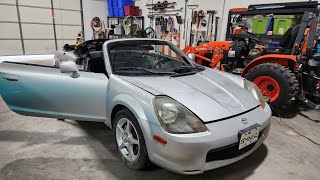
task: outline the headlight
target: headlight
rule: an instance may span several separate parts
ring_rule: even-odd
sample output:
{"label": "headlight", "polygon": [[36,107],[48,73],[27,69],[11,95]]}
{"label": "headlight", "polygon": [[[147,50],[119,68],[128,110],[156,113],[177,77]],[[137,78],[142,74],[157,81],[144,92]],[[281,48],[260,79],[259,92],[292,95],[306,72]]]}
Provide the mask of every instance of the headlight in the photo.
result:
{"label": "headlight", "polygon": [[250,92],[260,103],[263,109],[264,107],[265,109],[266,103],[266,102],[262,93],[258,86],[251,82],[247,80],[244,80],[244,88]]}
{"label": "headlight", "polygon": [[155,112],[162,126],[167,132],[172,133],[180,134],[185,133],[192,133],[203,132],[207,130],[206,126],[191,112],[186,108],[182,105],[176,101],[168,97],[164,96],[159,96],[154,98],[153,104],[154,106]]}

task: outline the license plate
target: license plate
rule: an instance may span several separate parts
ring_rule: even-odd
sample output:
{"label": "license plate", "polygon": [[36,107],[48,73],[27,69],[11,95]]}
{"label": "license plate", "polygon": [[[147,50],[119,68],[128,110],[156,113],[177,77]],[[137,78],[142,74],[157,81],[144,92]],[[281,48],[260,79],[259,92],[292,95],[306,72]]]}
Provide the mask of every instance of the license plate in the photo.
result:
{"label": "license plate", "polygon": [[259,136],[260,129],[260,125],[256,124],[254,125],[249,127],[239,132],[240,136],[239,148],[238,148],[239,150],[257,141]]}

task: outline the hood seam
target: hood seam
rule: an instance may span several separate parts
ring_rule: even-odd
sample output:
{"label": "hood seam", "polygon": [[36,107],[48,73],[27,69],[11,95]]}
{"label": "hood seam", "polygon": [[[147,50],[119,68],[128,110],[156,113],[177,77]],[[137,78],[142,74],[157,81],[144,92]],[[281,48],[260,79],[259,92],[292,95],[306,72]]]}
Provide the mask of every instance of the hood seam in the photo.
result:
{"label": "hood seam", "polygon": [[123,78],[120,77],[122,76],[119,76],[121,79],[139,88],[153,95],[153,96],[157,96],[156,95],[145,89],[127,80]]}

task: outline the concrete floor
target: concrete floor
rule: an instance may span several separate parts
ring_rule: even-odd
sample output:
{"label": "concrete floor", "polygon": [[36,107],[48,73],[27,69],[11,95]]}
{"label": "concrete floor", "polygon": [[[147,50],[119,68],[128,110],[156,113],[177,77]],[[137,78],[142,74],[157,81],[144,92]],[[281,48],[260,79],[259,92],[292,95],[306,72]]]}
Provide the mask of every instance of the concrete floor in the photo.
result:
{"label": "concrete floor", "polygon": [[[261,147],[254,153],[248,157],[238,162],[228,166],[207,172],[201,175],[187,177],[172,173],[159,167],[155,167],[150,170],[144,171],[134,171],[126,168],[116,154],[111,130],[102,123],[68,121],[58,121],[54,119],[38,118],[21,116],[9,110],[0,97],[0,179],[92,179],[154,179],[242,179],[299,179],[318,180],[320,176],[320,147],[314,144],[290,130],[279,125],[277,121],[278,117],[274,117],[269,137]],[[286,115],[282,122],[289,124],[305,135],[320,143],[320,112],[303,110],[299,107]]]}

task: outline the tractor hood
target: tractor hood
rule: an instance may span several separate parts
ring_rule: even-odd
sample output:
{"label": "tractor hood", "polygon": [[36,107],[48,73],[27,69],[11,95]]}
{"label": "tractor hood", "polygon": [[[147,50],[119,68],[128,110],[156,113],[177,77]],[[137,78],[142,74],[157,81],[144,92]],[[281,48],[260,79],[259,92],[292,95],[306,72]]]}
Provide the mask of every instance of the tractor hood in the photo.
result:
{"label": "tractor hood", "polygon": [[230,75],[216,70],[208,69],[193,75],[189,75],[176,77],[163,76],[151,77],[135,77],[121,76],[121,78],[155,95],[165,95],[174,99],[189,109],[205,122],[224,118],[238,114],[251,109],[259,105],[259,102],[246,90],[239,84],[243,84],[243,78],[232,76],[229,78]]}

